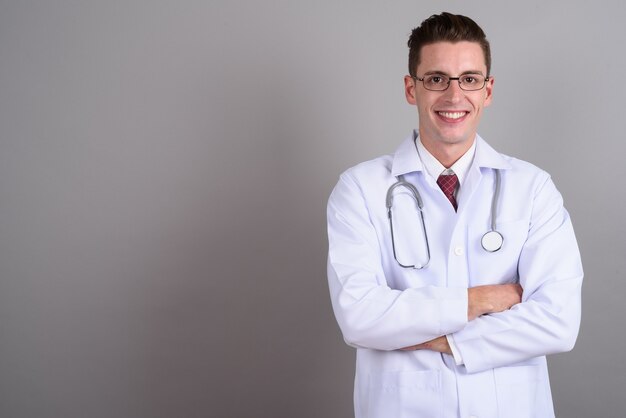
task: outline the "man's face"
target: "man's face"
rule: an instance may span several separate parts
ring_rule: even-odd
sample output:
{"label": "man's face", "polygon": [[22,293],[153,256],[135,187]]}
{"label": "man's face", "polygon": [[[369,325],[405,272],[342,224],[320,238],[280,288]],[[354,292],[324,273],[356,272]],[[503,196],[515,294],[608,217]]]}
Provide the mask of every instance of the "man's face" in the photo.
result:
{"label": "man's face", "polygon": [[[418,107],[420,138],[427,148],[448,148],[458,146],[469,148],[476,134],[483,108],[489,105],[492,99],[493,78],[490,79],[482,89],[475,91],[463,91],[456,80],[451,80],[446,91],[430,91],[424,88],[423,82],[405,76],[405,91],[408,103]],[[458,43],[440,42],[423,46],[421,50],[420,61],[416,73],[419,78],[435,73],[455,77],[470,73],[479,73],[485,76],[487,71],[483,52],[478,43],[463,41]]]}

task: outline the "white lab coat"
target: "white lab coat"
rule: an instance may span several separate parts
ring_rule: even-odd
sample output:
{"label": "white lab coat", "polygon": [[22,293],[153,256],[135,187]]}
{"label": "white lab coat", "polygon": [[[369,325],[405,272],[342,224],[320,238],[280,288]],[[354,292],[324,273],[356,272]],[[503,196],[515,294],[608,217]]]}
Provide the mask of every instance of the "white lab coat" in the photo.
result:
{"label": "white lab coat", "polygon": [[[478,136],[474,159],[462,187],[456,212],[434,181],[424,170],[411,134],[394,153],[360,164],[344,172],[330,197],[328,205],[328,227],[329,243],[328,278],[333,309],[346,343],[357,348],[354,401],[356,418],[391,418],[416,417],[541,418],[554,416],[545,355],[571,350],[576,339],[580,321],[580,296],[583,273],[579,252],[569,216],[549,175],[529,163],[499,154]],[[394,258],[385,201],[387,191],[399,174],[418,188],[424,203],[424,215],[431,255],[430,264],[422,270],[401,268]],[[521,303],[504,312],[482,316],[472,321],[467,321],[467,288],[487,284],[513,283],[518,280],[524,290]],[[481,248],[481,236],[490,229],[491,206],[494,188],[494,168],[499,168],[502,177],[496,228],[504,237],[503,248],[490,254]],[[427,350],[401,351],[397,349],[427,341],[442,335],[451,335],[465,364],[457,366],[452,356]],[[399,196],[393,207],[411,202]],[[406,229],[415,227],[408,221]]]}

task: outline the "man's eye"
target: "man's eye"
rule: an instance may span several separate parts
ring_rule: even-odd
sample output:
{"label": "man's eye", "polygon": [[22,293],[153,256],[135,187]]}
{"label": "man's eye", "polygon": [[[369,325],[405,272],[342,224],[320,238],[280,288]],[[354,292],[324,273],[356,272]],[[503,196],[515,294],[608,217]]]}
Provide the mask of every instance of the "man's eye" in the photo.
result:
{"label": "man's eye", "polygon": [[464,76],[461,81],[465,84],[475,84],[477,81],[477,79],[473,76]]}
{"label": "man's eye", "polygon": [[435,75],[430,77],[430,83],[435,84],[440,84],[444,82],[444,80],[442,76]]}

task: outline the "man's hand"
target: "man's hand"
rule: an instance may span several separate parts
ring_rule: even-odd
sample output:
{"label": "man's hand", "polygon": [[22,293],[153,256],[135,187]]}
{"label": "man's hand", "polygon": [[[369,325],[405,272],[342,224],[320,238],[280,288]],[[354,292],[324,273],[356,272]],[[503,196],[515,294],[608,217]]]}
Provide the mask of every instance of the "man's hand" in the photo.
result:
{"label": "man's hand", "polygon": [[407,351],[412,351],[416,350],[425,349],[448,354],[452,355],[452,352],[445,336],[441,336],[434,339],[421,344],[416,345],[403,348],[400,350]]}
{"label": "man's hand", "polygon": [[473,287],[468,289],[468,320],[472,320],[484,314],[499,312],[504,311],[521,302],[522,292],[522,287],[518,284],[503,284],[501,285],[489,285]]}
{"label": "man's hand", "polygon": [[[507,310],[517,303],[521,303],[521,299],[523,290],[519,284],[504,284],[500,285],[489,285],[473,287],[468,289],[468,320],[470,321],[484,314],[499,312]],[[425,349],[448,354],[452,354],[448,341],[446,336],[441,336],[421,344],[402,348],[401,351],[411,351]]]}

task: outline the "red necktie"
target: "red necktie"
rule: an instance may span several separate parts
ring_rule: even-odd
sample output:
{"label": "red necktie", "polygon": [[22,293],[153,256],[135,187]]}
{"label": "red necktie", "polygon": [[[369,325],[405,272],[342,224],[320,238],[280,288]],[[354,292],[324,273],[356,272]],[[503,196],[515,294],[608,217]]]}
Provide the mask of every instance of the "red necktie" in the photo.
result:
{"label": "red necktie", "polygon": [[454,194],[456,188],[458,184],[458,178],[455,173],[448,175],[441,174],[438,178],[437,183],[456,211],[457,209],[457,203]]}

